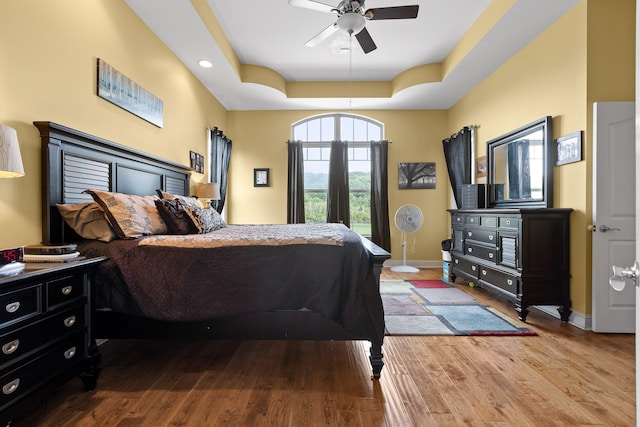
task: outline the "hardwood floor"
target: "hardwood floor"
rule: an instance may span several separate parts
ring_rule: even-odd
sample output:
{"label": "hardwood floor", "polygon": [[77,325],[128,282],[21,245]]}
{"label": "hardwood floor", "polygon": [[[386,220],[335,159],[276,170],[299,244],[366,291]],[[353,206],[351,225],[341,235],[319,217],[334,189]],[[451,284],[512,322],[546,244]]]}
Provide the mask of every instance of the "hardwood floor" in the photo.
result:
{"label": "hardwood floor", "polygon": [[[584,331],[532,309],[526,322],[539,336],[487,337],[386,337],[383,349],[386,363],[380,381],[371,381],[367,342],[255,341],[110,341],[102,345],[103,369],[96,391],[83,393],[80,381],[69,381],[43,408],[26,419],[15,421],[14,426],[414,426],[599,426],[635,426],[635,334],[597,334]],[[457,285],[483,303],[492,305],[510,316],[516,316],[512,304],[487,294],[481,289]],[[396,274],[384,269],[384,278],[440,278],[441,270],[422,270],[416,274]]]}

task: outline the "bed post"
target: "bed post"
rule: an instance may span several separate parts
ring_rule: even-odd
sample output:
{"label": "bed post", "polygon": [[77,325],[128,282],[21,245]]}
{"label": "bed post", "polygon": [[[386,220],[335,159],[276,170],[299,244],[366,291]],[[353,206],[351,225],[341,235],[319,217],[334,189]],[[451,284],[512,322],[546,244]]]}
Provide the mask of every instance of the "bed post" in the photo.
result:
{"label": "bed post", "polygon": [[[391,254],[368,239],[362,236],[360,236],[363,245],[369,253],[369,255],[373,265],[373,271],[378,289],[378,293],[380,289],[380,278],[384,261],[390,258]],[[370,356],[369,358],[372,369],[372,374],[371,379],[376,381],[380,379],[382,369],[384,365],[384,360],[382,350],[382,343],[371,342]]]}

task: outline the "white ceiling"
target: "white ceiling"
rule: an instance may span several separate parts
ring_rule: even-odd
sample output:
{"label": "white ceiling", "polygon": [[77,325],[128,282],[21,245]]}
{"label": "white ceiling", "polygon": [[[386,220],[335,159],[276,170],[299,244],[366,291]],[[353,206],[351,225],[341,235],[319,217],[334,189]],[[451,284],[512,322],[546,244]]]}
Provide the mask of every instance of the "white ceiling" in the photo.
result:
{"label": "white ceiling", "polygon": [[[420,65],[442,62],[492,0],[366,0],[366,9],[371,8],[419,4],[418,19],[367,21],[366,27],[378,47],[372,53],[364,54],[354,38],[350,55],[348,35],[338,32],[318,46],[311,48],[303,46],[307,41],[336,20],[335,15],[289,5],[287,0],[256,0],[252,1],[220,0],[124,0],[130,7],[228,110],[371,109],[399,110],[408,109],[447,109],[577,3],[580,0],[515,0],[514,4],[502,18],[468,53],[442,82],[415,85],[386,98],[287,98],[282,92],[267,86],[242,82],[193,5],[199,3],[208,5],[224,32],[240,63],[267,67],[280,75],[288,82],[329,81],[390,81],[401,72]],[[197,64],[203,57],[214,63],[213,68],[205,69]],[[326,4],[337,5],[340,0],[321,0]]]}

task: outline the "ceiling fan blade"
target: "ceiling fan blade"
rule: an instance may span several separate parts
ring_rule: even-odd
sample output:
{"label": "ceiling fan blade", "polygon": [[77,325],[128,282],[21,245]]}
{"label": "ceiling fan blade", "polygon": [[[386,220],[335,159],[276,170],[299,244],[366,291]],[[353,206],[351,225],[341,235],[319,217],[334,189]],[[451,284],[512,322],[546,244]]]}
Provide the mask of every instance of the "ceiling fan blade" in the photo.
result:
{"label": "ceiling fan blade", "polygon": [[334,33],[339,29],[335,23],[330,25],[323,30],[311,39],[305,43],[305,46],[310,47],[315,47]]}
{"label": "ceiling fan blade", "polygon": [[363,50],[366,55],[377,48],[377,47],[370,35],[366,27],[355,36]]}
{"label": "ceiling fan blade", "polygon": [[323,3],[312,0],[289,0],[289,4],[293,6],[305,8],[322,12],[332,13],[335,8],[335,6],[328,5]]}
{"label": "ceiling fan blade", "polygon": [[418,13],[419,5],[412,5],[410,6],[402,6],[392,7],[376,8],[368,9],[364,15],[366,19],[373,20],[402,19],[413,19],[417,18]]}

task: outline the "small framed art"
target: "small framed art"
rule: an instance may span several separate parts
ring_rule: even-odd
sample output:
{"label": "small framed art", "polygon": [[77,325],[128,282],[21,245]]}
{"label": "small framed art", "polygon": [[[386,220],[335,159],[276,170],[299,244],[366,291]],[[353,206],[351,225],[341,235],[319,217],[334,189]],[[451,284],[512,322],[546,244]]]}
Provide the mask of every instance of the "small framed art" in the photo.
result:
{"label": "small framed art", "polygon": [[555,165],[557,166],[580,161],[582,160],[582,130],[559,138],[554,141],[554,147]]}
{"label": "small framed art", "polygon": [[200,154],[193,151],[190,151],[190,164],[191,168],[195,170],[198,173],[204,173],[204,156]]}
{"label": "small framed art", "polygon": [[483,156],[476,159],[476,177],[486,177],[487,171],[487,160],[486,156]]}
{"label": "small framed art", "polygon": [[270,173],[268,168],[254,168],[254,187],[268,187],[270,184]]}

